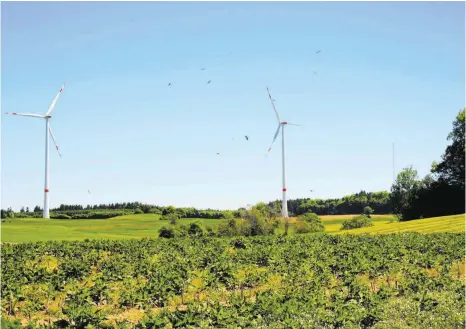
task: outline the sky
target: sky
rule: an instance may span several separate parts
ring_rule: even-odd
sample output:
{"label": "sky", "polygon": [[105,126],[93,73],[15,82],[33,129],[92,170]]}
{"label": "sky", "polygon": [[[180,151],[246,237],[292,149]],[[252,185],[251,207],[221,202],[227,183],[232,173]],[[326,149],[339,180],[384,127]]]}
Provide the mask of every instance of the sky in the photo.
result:
{"label": "sky", "polygon": [[3,112],[45,113],[63,82],[67,84],[52,114],[51,125],[62,154],[60,159],[50,139],[50,201],[52,208],[64,204],[93,204],[134,201],[166,206],[230,209],[281,198],[281,136],[277,139],[269,155],[265,156],[278,126],[266,90],[268,86],[282,119],[301,126],[286,126],[286,165],[288,198],[336,198],[361,191],[389,190],[393,180],[392,147],[395,143],[395,172],[411,165],[423,176],[429,172],[432,161],[439,161],[448,143],[446,139],[456,115],[465,105],[465,2],[143,2],[2,2],[1,7],[1,208],[43,205],[45,120],[32,118],[8,116]]}

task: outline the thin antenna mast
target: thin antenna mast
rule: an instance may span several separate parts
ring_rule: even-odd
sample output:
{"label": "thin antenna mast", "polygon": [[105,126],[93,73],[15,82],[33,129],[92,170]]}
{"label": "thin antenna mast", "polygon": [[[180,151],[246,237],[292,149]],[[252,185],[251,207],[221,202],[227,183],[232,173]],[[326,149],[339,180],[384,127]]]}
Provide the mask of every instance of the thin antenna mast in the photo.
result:
{"label": "thin antenna mast", "polygon": [[392,163],[393,169],[392,167],[393,171],[393,182],[394,184],[396,179],[395,176],[395,145],[393,141],[392,146]]}

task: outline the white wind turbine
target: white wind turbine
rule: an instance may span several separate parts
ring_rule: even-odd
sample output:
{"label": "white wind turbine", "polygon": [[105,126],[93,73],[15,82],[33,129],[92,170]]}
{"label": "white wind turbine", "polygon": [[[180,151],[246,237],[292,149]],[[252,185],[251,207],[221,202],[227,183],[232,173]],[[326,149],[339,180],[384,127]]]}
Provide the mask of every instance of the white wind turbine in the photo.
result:
{"label": "white wind turbine", "polygon": [[275,134],[272,142],[268,151],[270,153],[272,146],[276,139],[280,131],[280,127],[282,130],[282,179],[283,183],[282,192],[282,218],[288,218],[287,200],[286,193],[287,190],[286,187],[285,160],[285,135],[284,133],[285,125],[290,125],[299,126],[298,124],[294,124],[289,122],[283,121],[280,120],[279,114],[275,107],[274,102],[271,96],[268,87],[267,91],[278,121],[278,127]]}
{"label": "white wind turbine", "polygon": [[9,113],[5,113],[7,114],[40,118],[45,119],[46,127],[45,150],[45,180],[44,197],[43,218],[49,218],[49,197],[48,199],[49,186],[49,132],[56,147],[56,149],[60,157],[61,157],[58,146],[55,139],[50,126],[49,120],[52,116],[50,115],[54,108],[59,97],[65,86],[65,84],[63,84],[58,93],[52,102],[47,112],[43,115],[39,114],[27,113],[15,113],[17,112]]}

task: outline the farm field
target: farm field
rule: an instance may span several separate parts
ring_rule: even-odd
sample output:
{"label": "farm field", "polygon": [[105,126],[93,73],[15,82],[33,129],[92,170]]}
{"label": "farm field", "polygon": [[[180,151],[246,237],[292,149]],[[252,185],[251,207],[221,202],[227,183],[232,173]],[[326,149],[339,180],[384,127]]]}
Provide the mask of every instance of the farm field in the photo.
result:
{"label": "farm field", "polygon": [[446,216],[415,220],[404,222],[399,222],[387,223],[383,225],[374,222],[374,226],[347,231],[340,231],[336,234],[361,234],[366,233],[385,234],[405,232],[433,233],[448,232],[465,232],[465,214]]}
{"label": "farm field", "polygon": [[[154,238],[158,236],[158,230],[163,226],[169,226],[168,221],[160,221],[158,215],[143,214],[122,216],[103,220],[59,220],[37,219],[16,219],[2,223],[1,228],[1,241],[15,243],[55,240],[113,239],[148,238]],[[441,232],[465,232],[464,215],[447,216],[399,223],[390,215],[372,215],[374,226],[366,228],[340,232],[341,225],[345,220],[349,219],[354,215],[335,215],[333,216],[321,216],[326,232],[339,234],[346,233],[354,234],[369,233],[393,233],[407,231],[428,233]],[[227,220],[211,219],[182,219],[177,222],[183,224],[199,221],[205,226],[209,226],[215,229],[219,224]],[[291,218],[289,234],[293,235],[295,218]],[[276,229],[276,234],[284,233],[284,224]]]}
{"label": "farm field", "polygon": [[465,287],[464,234],[443,233],[427,235],[416,233],[403,233],[386,235],[324,235],[326,234],[240,238],[145,239],[102,241],[55,241],[26,244],[11,244],[2,246],[2,328],[8,322],[18,321],[25,325],[32,323],[36,325],[82,328],[356,328],[388,329],[393,328],[464,328]]}
{"label": "farm field", "polygon": [[[41,241],[56,240],[73,240],[96,239],[117,239],[140,238],[157,237],[159,229],[163,226],[168,226],[170,222],[159,220],[159,215],[145,214],[139,215],[130,215],[117,217],[109,219],[77,220],[41,219],[15,219],[10,222],[7,221],[1,224],[2,242],[11,242],[15,243]],[[184,225],[199,220],[205,225],[211,225],[214,227],[220,223],[220,220],[212,219],[183,219],[178,222]]]}

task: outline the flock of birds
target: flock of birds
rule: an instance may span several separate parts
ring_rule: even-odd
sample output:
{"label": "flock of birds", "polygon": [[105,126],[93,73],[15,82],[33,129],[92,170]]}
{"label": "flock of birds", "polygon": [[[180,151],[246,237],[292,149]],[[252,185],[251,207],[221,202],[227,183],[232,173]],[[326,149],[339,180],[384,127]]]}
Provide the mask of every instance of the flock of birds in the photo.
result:
{"label": "flock of birds", "polygon": [[[249,137],[248,135],[244,135],[245,140],[248,141],[249,141]],[[317,50],[315,54],[317,55],[318,54],[322,52],[321,50]],[[204,71],[207,69],[204,67],[203,67],[199,70]],[[168,85],[168,87],[170,87],[172,86],[172,82],[169,82]],[[212,80],[208,80],[206,84],[210,84]],[[317,71],[312,72],[316,75],[317,75]],[[220,155],[220,152],[217,152],[216,155]],[[91,194],[91,192],[92,191],[88,190],[88,193]],[[231,54],[231,52],[230,52],[228,56],[232,55]],[[275,99],[272,99],[273,102],[275,102]],[[311,192],[315,192],[312,190],[308,191]],[[234,140],[234,138],[231,139]]]}
{"label": "flock of birds", "polygon": [[[168,85],[168,87],[171,87],[172,86],[172,82],[169,82]],[[207,84],[210,84],[211,82],[211,80],[209,80],[208,79]],[[204,71],[205,69],[206,68],[201,68],[201,71]]]}
{"label": "flock of birds", "polygon": [[[250,138],[246,135],[244,136],[246,140],[247,142],[249,139]],[[317,50],[316,53],[316,55],[322,52],[321,50]],[[203,67],[199,70],[204,71],[207,69],[204,67]],[[170,87],[172,86],[172,82],[169,82],[168,85],[168,87]],[[211,80],[209,80],[208,79],[207,84],[210,84],[211,82]],[[317,75],[317,73],[316,71],[312,72],[316,75]],[[218,152],[215,154],[220,155],[220,153]],[[231,52],[230,52],[228,56],[231,55]],[[276,100],[272,99],[273,102],[276,102],[274,101]],[[234,140],[234,138],[231,139]]]}

